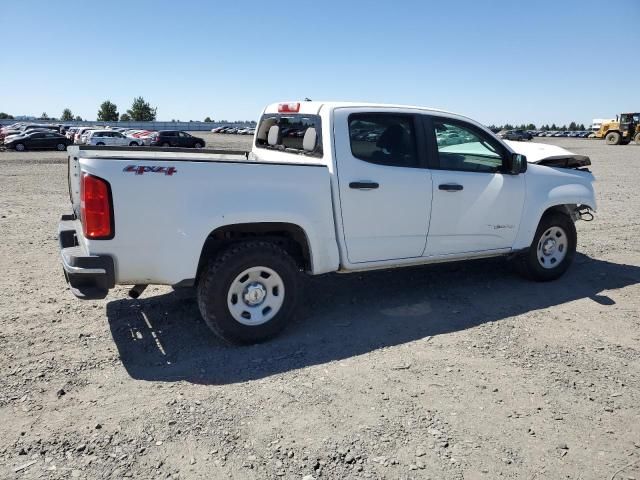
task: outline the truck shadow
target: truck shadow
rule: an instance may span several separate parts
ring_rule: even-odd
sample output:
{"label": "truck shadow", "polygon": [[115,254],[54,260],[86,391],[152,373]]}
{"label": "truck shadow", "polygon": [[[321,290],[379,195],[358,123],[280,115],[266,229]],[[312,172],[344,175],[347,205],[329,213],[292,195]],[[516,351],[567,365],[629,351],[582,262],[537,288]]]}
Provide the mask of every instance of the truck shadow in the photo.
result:
{"label": "truck shadow", "polygon": [[153,297],[112,301],[106,306],[109,325],[125,369],[135,379],[172,382],[182,380],[200,384],[225,384],[263,378],[283,372],[364,354],[377,349],[471,328],[524,313],[587,298],[603,306],[616,304],[605,292],[640,283],[640,267],[606,262],[578,254],[575,263],[562,279],[549,283],[530,282],[512,274],[505,262],[498,259],[346,275],[334,274],[307,280],[299,318],[278,337],[263,344],[247,347],[228,346],[217,340],[200,318],[195,298],[182,298],[174,292]]}

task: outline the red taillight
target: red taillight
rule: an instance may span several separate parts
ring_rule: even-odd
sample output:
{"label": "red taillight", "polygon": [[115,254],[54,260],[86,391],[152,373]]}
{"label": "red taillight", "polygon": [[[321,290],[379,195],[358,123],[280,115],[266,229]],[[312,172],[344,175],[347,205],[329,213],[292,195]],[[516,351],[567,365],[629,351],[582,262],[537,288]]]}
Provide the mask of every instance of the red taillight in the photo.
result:
{"label": "red taillight", "polygon": [[300,108],[300,104],[301,103],[298,102],[294,103],[289,103],[279,104],[278,107],[278,112],[281,113],[298,113]]}
{"label": "red taillight", "polygon": [[90,239],[108,239],[113,237],[113,229],[112,206],[110,187],[108,183],[104,180],[83,172],[81,184],[81,220],[84,236]]}

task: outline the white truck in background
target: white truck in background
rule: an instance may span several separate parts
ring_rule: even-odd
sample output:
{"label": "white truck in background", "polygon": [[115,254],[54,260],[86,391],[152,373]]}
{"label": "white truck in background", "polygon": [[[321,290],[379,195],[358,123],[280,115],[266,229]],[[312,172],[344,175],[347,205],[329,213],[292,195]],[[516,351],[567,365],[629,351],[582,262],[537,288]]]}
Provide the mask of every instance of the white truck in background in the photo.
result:
{"label": "white truck in background", "polygon": [[59,233],[63,268],[74,295],[87,299],[104,298],[116,284],[135,285],[129,294],[137,297],[149,283],[196,288],[202,318],[217,335],[231,343],[255,343],[277,334],[294,314],[299,298],[300,273],[349,272],[509,255],[526,275],[539,282],[559,278],[570,265],[576,249],[575,220],[591,218],[596,205],[589,159],[549,145],[502,141],[488,129],[466,117],[437,110],[409,106],[305,101],[272,104],[265,108],[258,123],[251,152],[189,151],[168,148],[69,147],[69,189],[73,212],[61,218]]}

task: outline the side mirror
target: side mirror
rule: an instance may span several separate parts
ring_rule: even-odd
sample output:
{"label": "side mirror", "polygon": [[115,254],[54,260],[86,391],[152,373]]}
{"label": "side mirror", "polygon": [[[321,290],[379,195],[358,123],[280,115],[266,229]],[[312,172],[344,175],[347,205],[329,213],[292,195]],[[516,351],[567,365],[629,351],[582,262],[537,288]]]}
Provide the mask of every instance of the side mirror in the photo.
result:
{"label": "side mirror", "polygon": [[507,164],[505,169],[508,174],[516,175],[522,173],[526,172],[527,168],[527,160],[525,155],[514,153],[507,159]]}

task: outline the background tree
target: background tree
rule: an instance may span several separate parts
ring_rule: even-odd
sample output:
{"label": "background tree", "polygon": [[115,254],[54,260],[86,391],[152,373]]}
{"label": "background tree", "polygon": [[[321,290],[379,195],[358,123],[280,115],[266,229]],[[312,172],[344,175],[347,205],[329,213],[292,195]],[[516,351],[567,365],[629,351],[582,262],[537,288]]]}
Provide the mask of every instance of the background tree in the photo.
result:
{"label": "background tree", "polygon": [[574,122],[572,121],[567,129],[573,131],[578,130],[578,125]]}
{"label": "background tree", "polygon": [[75,117],[75,121],[83,121],[82,117],[78,115]]}
{"label": "background tree", "polygon": [[124,113],[120,115],[120,121],[124,122],[127,121],[131,121],[131,117],[126,113]]}
{"label": "background tree", "polygon": [[145,101],[143,97],[139,97],[135,98],[130,109],[126,111],[133,121],[154,121],[156,118],[157,108],[152,108],[149,103]]}
{"label": "background tree", "polygon": [[73,121],[74,117],[70,109],[69,108],[65,108],[60,118],[62,122],[63,121]]}
{"label": "background tree", "polygon": [[0,112],[0,119],[14,119],[14,117],[13,116],[8,114],[4,112]]}
{"label": "background tree", "polygon": [[536,126],[534,125],[536,124],[530,123],[526,126],[526,130],[537,130]]}
{"label": "background tree", "polygon": [[212,122],[212,119],[211,118],[207,116],[204,120],[204,122],[208,123]]}
{"label": "background tree", "polygon": [[102,103],[98,112],[97,119],[98,121],[113,122],[117,122],[119,117],[116,105],[108,100],[107,100]]}
{"label": "background tree", "polygon": [[49,120],[49,117],[46,112],[43,112],[39,118],[37,119],[42,120]]}

